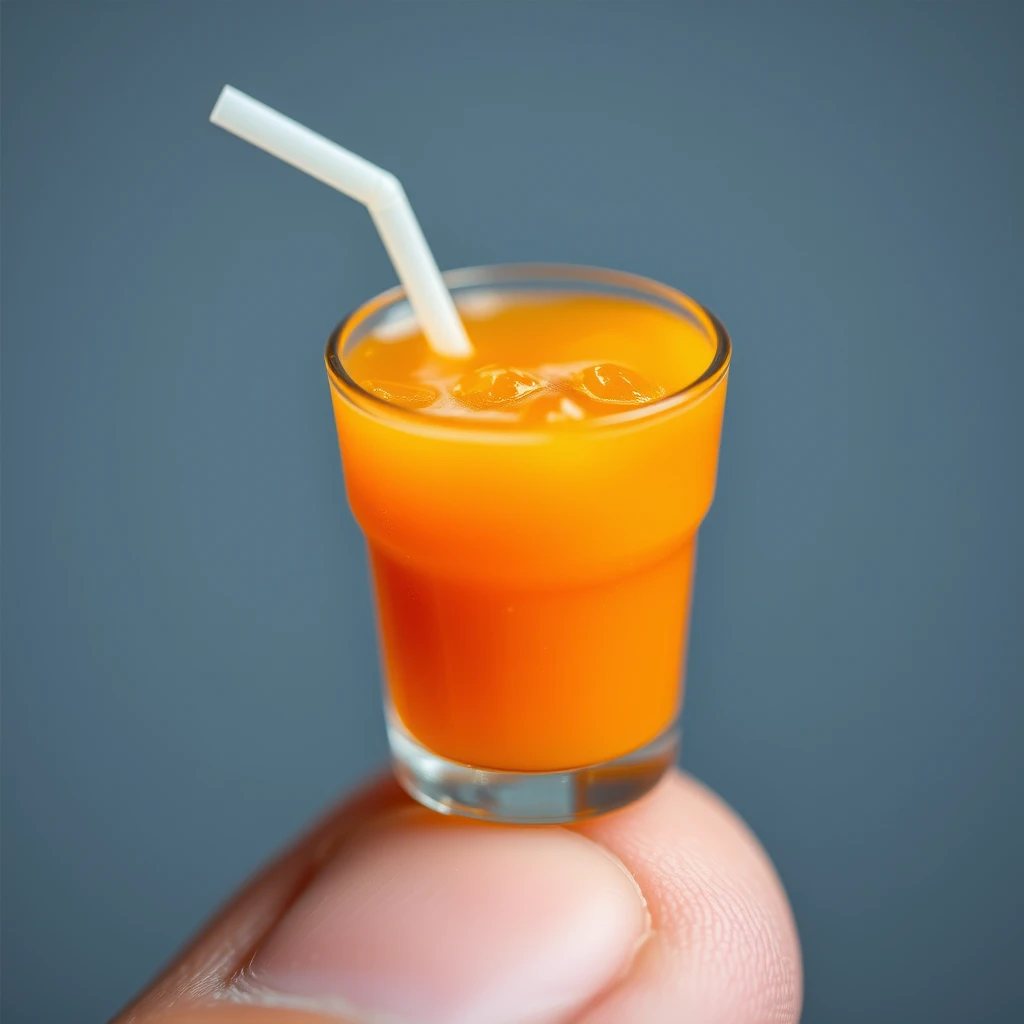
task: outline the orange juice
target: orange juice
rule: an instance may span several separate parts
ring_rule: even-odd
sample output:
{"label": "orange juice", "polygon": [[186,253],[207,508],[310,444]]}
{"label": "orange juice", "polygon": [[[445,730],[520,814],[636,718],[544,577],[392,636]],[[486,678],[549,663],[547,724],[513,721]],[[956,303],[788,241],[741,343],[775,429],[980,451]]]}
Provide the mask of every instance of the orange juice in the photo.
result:
{"label": "orange juice", "polygon": [[448,762],[504,772],[560,772],[608,762],[638,750],[673,727],[681,699],[697,528],[713,498],[729,356],[729,339],[713,317],[681,294],[642,279],[572,268],[509,268],[452,288],[475,353],[466,361],[434,355],[397,294],[371,301],[342,325],[327,349],[332,396],[350,505],[367,538],[376,593],[384,670],[394,718],[417,745]]}

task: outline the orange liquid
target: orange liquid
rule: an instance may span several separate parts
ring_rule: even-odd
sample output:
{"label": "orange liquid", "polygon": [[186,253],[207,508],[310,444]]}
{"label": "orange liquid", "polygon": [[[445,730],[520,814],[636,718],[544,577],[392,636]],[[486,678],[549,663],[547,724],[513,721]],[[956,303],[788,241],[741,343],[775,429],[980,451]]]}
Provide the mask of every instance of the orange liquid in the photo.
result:
{"label": "orange liquid", "polygon": [[455,362],[434,355],[420,334],[388,327],[344,347],[343,364],[354,381],[385,404],[335,379],[332,394],[350,503],[369,543],[388,688],[395,711],[412,738],[442,757],[480,767],[510,770],[557,770],[598,763],[646,745],[672,723],[680,705],[697,527],[712,502],[725,391],[724,372],[679,399],[671,396],[702,376],[715,355],[714,331],[698,312],[694,322],[645,302],[602,296],[559,298],[526,295],[504,304],[461,309],[475,351],[471,360]]}

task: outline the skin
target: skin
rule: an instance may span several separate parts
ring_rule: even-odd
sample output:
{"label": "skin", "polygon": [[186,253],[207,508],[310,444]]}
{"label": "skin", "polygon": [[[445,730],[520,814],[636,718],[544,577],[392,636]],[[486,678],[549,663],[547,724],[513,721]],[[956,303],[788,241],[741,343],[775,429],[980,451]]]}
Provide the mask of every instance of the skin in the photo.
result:
{"label": "skin", "polygon": [[[407,1022],[570,1024],[669,1024],[673,1022],[779,1024],[798,1021],[803,994],[799,940],[785,893],[767,855],[740,819],[717,797],[687,775],[672,772],[648,797],[621,811],[569,829],[512,829],[442,818],[413,804],[389,779],[374,784],[331,813],[241,890],[143,994],[114,1020],[118,1024],[309,1024],[385,1020],[349,1006],[385,999],[392,1019]],[[247,1006],[230,1001],[244,974]],[[345,992],[341,1001],[323,993]]]}

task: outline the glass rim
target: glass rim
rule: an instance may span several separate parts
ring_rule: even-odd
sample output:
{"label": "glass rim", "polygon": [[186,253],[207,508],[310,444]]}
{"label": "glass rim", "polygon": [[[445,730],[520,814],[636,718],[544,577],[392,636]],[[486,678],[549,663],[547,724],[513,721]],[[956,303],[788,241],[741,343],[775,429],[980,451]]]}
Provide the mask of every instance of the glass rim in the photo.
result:
{"label": "glass rim", "polygon": [[[551,263],[507,263],[464,268],[443,272],[444,281],[451,291],[490,285],[498,289],[528,282],[600,285],[631,292],[639,299],[655,299],[677,315],[684,311],[699,322],[716,348],[710,362],[701,375],[681,388],[652,401],[620,412],[594,418],[572,426],[589,431],[640,421],[682,407],[711,391],[724,379],[730,366],[732,343],[726,328],[714,313],[677,289],[638,274],[583,265]],[[486,423],[442,417],[392,402],[364,389],[346,370],[340,353],[351,334],[372,315],[408,298],[400,284],[364,302],[347,314],[330,334],[325,351],[325,361],[331,385],[346,400],[368,414],[378,411],[424,428],[460,433],[492,432],[519,438],[551,434],[533,425],[523,428],[504,424],[500,431]]]}

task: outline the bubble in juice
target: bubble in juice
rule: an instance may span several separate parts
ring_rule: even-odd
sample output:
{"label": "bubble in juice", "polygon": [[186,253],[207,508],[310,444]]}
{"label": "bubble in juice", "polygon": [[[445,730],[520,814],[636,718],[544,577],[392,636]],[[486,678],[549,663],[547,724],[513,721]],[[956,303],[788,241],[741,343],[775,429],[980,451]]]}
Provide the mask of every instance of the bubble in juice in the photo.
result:
{"label": "bubble in juice", "polygon": [[591,366],[573,375],[572,384],[588,397],[599,402],[620,405],[638,405],[648,403],[664,396],[665,392],[664,388],[651,383],[638,372],[614,363],[605,363]]}
{"label": "bubble in juice", "polygon": [[523,400],[545,387],[545,381],[528,371],[512,367],[503,367],[490,365],[468,372],[452,387],[452,394],[457,401],[471,409],[484,410]]}
{"label": "bubble in juice", "polygon": [[425,385],[416,385],[388,380],[384,381],[368,380],[363,385],[365,390],[389,403],[413,409],[424,409],[436,402],[439,396],[438,391],[432,387]]}

